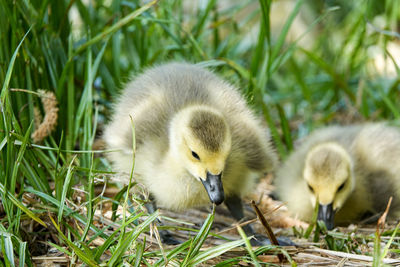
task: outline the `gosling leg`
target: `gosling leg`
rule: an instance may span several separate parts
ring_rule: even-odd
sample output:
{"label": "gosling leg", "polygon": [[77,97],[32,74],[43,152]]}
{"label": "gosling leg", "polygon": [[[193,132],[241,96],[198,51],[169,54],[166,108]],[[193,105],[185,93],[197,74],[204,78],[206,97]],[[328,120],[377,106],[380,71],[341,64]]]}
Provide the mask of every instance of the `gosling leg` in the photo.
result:
{"label": "gosling leg", "polygon": [[[159,234],[161,238],[162,243],[169,245],[176,245],[182,243],[174,238],[173,237],[169,231],[165,230],[159,230]],[[150,196],[150,201],[145,204],[145,206],[147,210],[150,214],[154,213],[157,209],[157,207],[154,198]],[[158,226],[163,226],[163,224],[161,220],[157,219],[156,224]]]}
{"label": "gosling leg", "polygon": [[[235,195],[228,198],[226,198],[225,203],[230,213],[235,220],[239,221],[243,219],[244,217],[243,207],[242,200],[237,196]],[[249,224],[246,225],[242,227],[246,235],[254,235],[254,231],[253,227]]]}

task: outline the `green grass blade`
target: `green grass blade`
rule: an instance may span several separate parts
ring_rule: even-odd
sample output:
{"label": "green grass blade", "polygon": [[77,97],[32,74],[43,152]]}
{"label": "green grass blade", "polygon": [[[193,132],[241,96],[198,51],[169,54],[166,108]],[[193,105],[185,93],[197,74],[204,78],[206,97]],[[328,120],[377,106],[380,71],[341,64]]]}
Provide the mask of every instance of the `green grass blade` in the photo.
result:
{"label": "green grass blade", "polygon": [[308,227],[306,230],[304,237],[307,238],[309,238],[313,230],[317,223],[318,213],[319,206],[317,201],[316,200],[313,213],[312,218]]}
{"label": "green grass blade", "polygon": [[11,236],[9,233],[1,231],[0,233],[2,244],[4,247],[4,249],[5,255],[9,262],[10,266],[15,266],[14,263],[15,262],[14,257],[13,242],[12,244]]}
{"label": "green grass blade", "polygon": [[140,8],[134,11],[116,23],[112,26],[101,33],[97,35],[82,45],[76,50],[76,54],[78,54],[83,51],[88,47],[96,43],[101,40],[103,40],[117,31],[121,28],[129,23],[139,16],[144,12],[150,8],[158,2],[155,0],[144,5]]}
{"label": "green grass blade", "polygon": [[63,188],[61,195],[60,204],[58,212],[58,223],[60,223],[62,219],[65,203],[66,198],[68,190],[70,189],[70,185],[73,174],[73,166],[72,166],[76,158],[76,156],[74,156],[69,165]]}
{"label": "green grass blade", "polygon": [[30,136],[31,129],[33,125],[33,122],[32,122],[29,127],[25,134],[23,141],[20,148],[17,156],[16,163],[14,166],[11,177],[10,190],[10,192],[15,192],[15,187],[17,183],[17,176],[19,168],[23,159],[24,154],[29,140]]}
{"label": "green grass blade", "polygon": [[5,136],[0,144],[0,151],[3,149],[7,142],[7,136],[6,138]]}
{"label": "green grass blade", "polygon": [[193,257],[190,262],[191,266],[197,265],[207,261],[213,258],[215,258],[224,253],[234,248],[242,246],[245,242],[244,240],[238,240],[229,242],[210,248],[206,250],[202,251]]}
{"label": "green grass blade", "polygon": [[32,28],[32,26],[25,34],[15,50],[8,66],[7,72],[5,78],[1,92],[0,97],[1,95],[1,102],[4,103],[6,95],[8,95],[8,89],[11,78],[12,73],[17,55],[20,48],[27,35],[28,35]]}
{"label": "green grass blade", "polygon": [[281,128],[283,132],[283,136],[284,136],[287,149],[289,151],[293,150],[293,142],[289,124],[288,120],[285,114],[285,112],[281,105],[277,104],[276,106],[278,111],[281,124]]}
{"label": "green grass blade", "polygon": [[[167,253],[166,256],[167,260],[170,261],[174,259],[178,254],[182,253],[191,245],[192,241],[193,240],[187,240],[178,246]],[[156,263],[155,261],[155,266],[161,266],[166,264],[165,261],[164,257],[160,257],[160,258]]]}
{"label": "green grass blade", "polygon": [[85,239],[90,229],[90,225],[92,224],[94,215],[93,205],[94,193],[94,176],[92,172],[94,158],[93,160],[93,153],[92,155],[91,164],[91,168],[89,173],[88,176],[88,186],[87,184],[88,189],[88,193],[86,194],[87,198],[87,223],[86,223],[84,231],[81,238],[82,243]]}
{"label": "green grass blade", "polygon": [[250,243],[249,239],[246,235],[242,228],[238,225],[237,228],[238,231],[243,240],[247,250],[249,254],[252,259],[254,266],[260,267],[262,265],[260,265],[256,256]]}
{"label": "green grass blade", "polygon": [[94,266],[92,267],[99,266],[99,265],[89,257],[77,246],[66,237],[61,230],[59,226],[50,215],[50,219],[61,237],[83,262],[90,266]]}
{"label": "green grass blade", "polygon": [[72,253],[63,247],[58,245],[51,242],[47,242],[47,244],[49,244],[51,246],[55,248],[59,251],[70,257],[72,257]]}
{"label": "green grass blade", "polygon": [[143,257],[144,249],[146,243],[146,241],[145,237],[143,243],[138,242],[136,245],[136,253],[134,267],[139,267],[141,266],[141,262]]}
{"label": "green grass blade", "polygon": [[157,209],[153,214],[149,215],[147,219],[142,223],[138,225],[135,229],[126,235],[125,235],[124,239],[119,242],[117,247],[110,259],[108,261],[108,266],[116,266],[119,261],[121,261],[122,257],[126,251],[142,232],[144,232],[149,225],[158,217],[159,213]]}
{"label": "green grass blade", "polygon": [[379,264],[382,264],[384,259],[387,255],[389,251],[389,249],[393,242],[400,227],[400,223],[398,223],[393,232],[393,233],[385,246],[380,256],[379,260]]}
{"label": "green grass blade", "polygon": [[279,133],[274,121],[273,120],[271,115],[269,109],[265,103],[262,103],[262,109],[264,117],[268,124],[271,134],[272,138],[276,144],[277,150],[281,158],[285,158],[285,157],[287,153],[284,146],[282,141],[281,141]]}
{"label": "green grass blade", "polygon": [[[133,178],[135,167],[136,144],[135,127],[132,116],[130,115],[131,126],[132,134],[132,167],[130,173],[129,182],[127,188],[127,192],[125,195],[123,206],[122,223],[124,224],[126,220],[126,214],[128,207],[129,193],[133,182]],[[122,233],[120,236],[120,243],[124,237],[124,229],[122,229]]]}
{"label": "green grass blade", "polygon": [[197,255],[199,251],[207,237],[211,228],[214,219],[215,213],[215,205],[213,205],[213,209],[204,222],[202,227],[196,236],[191,244],[190,248],[185,259],[182,264],[182,266],[187,266],[193,257],[193,256]]}
{"label": "green grass blade", "polygon": [[270,46],[271,42],[270,22],[270,12],[271,8],[272,0],[259,0],[259,2],[261,9],[262,20],[261,21],[262,25],[261,28],[264,29],[260,31],[260,35],[265,35],[266,38],[269,46]]}
{"label": "green grass blade", "polygon": [[349,87],[347,83],[343,78],[342,76],[338,74],[334,68],[332,66],[317,55],[311,52],[304,49],[300,49],[310,60],[314,62],[331,76],[333,82],[337,84],[347,95],[350,99],[351,101],[355,101],[355,96],[354,94]]}
{"label": "green grass blade", "polygon": [[11,202],[25,213],[34,220],[39,223],[45,227],[47,227],[47,225],[38,217],[30,210],[21,203],[14,195],[7,191],[2,183],[0,183],[0,192],[6,196]]}
{"label": "green grass blade", "polygon": [[114,239],[117,235],[119,232],[123,232],[123,229],[135,221],[139,218],[143,216],[145,214],[142,212],[137,214],[128,220],[117,229],[109,236],[108,236],[103,244],[98,248],[97,249],[95,256],[94,255],[95,260],[99,260],[101,256],[111,245],[115,240]]}
{"label": "green grass blade", "polygon": [[303,0],[297,0],[294,8],[291,12],[283,27],[282,31],[281,31],[276,43],[274,44],[273,49],[271,55],[270,62],[274,61],[277,57],[280,51],[284,44],[287,35],[294,20],[299,13],[301,7],[303,3]]}
{"label": "green grass blade", "polygon": [[25,265],[25,259],[27,244],[27,242],[20,242],[19,247],[19,265],[20,267],[24,267]]}
{"label": "green grass blade", "polygon": [[195,26],[193,30],[192,30],[194,38],[196,38],[197,39],[199,35],[200,35],[204,28],[205,23],[207,19],[208,18],[209,18],[211,10],[213,9],[216,3],[216,0],[209,0],[205,9],[198,20],[198,22]]}

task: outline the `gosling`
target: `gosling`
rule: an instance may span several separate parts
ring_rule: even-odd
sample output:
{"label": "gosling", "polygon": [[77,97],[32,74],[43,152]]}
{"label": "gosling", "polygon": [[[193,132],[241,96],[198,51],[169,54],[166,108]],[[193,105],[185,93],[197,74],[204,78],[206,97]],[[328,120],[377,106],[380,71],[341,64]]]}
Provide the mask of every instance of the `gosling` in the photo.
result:
{"label": "gosling", "polygon": [[317,130],[304,140],[302,144],[286,161],[277,173],[275,183],[277,187],[277,192],[280,197],[287,205],[290,212],[305,221],[311,221],[315,205],[318,201],[318,219],[324,221],[329,231],[336,225],[354,223],[364,219],[369,215],[378,214],[386,209],[389,198],[393,197],[389,215],[393,218],[398,219],[400,215],[400,132],[399,128],[379,123],[362,125],[344,126],[333,126]]}
{"label": "gosling", "polygon": [[[176,211],[180,211],[194,207],[204,206],[210,203],[220,204],[224,201],[235,220],[244,218],[241,198],[253,189],[257,180],[277,164],[277,156],[271,146],[268,130],[249,108],[238,90],[209,71],[193,64],[185,63],[169,63],[149,69],[129,83],[115,104],[113,117],[105,129],[104,138],[107,148],[119,151],[108,153],[108,157],[116,170],[128,173],[132,170],[133,160],[131,115],[134,124],[136,144],[134,176],[138,181],[146,186],[154,200],[152,210],[159,206]],[[246,227],[248,234],[252,234],[252,229]]]}

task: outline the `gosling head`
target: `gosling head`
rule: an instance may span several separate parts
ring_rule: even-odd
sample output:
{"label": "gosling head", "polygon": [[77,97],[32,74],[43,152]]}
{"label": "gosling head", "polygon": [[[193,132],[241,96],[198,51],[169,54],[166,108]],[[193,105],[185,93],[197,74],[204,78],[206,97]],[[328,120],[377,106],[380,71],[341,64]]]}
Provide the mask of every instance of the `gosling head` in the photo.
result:
{"label": "gosling head", "polygon": [[212,203],[219,205],[224,201],[224,191],[222,181],[222,177],[226,161],[231,149],[231,136],[229,128],[223,115],[218,111],[212,108],[204,106],[191,106],[184,109],[177,113],[171,123],[169,135],[170,141],[170,149],[173,155],[183,166],[190,174],[200,182],[201,181]]}
{"label": "gosling head", "polygon": [[308,153],[305,160],[305,166],[303,172],[303,176],[307,184],[310,198],[314,206],[317,200],[319,202],[318,219],[324,221],[329,231],[334,228],[334,215],[343,205],[352,192],[355,184],[352,168],[352,162],[349,155],[344,148],[337,144],[328,142],[313,147]]}

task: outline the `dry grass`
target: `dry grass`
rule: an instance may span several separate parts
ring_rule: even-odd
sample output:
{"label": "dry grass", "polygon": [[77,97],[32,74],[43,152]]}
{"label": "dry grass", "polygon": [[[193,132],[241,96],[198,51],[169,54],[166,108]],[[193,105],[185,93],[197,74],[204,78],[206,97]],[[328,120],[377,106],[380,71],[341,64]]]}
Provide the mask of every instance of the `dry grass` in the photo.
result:
{"label": "dry grass", "polygon": [[[299,266],[366,266],[373,265],[374,235],[377,225],[351,225],[347,227],[339,227],[328,234],[332,236],[339,235],[338,240],[345,240],[350,246],[356,244],[360,250],[360,254],[329,250],[324,235],[320,235],[320,240],[315,242],[293,233],[292,227],[296,227],[297,231],[308,228],[308,224],[290,217],[283,202],[271,199],[268,195],[271,191],[271,186],[268,178],[264,178],[251,198],[259,200],[258,205],[273,228],[275,235],[289,237],[297,246],[282,247],[292,261],[285,259],[281,262],[278,256],[283,250],[268,246],[263,252],[257,254],[257,258],[260,263],[277,264],[281,266],[293,266],[293,261]],[[191,229],[199,229],[211,211],[206,208],[201,209],[192,209],[182,213],[176,213],[161,209],[161,215],[176,220],[172,222],[165,221],[167,227],[171,227],[170,231],[174,238],[183,242],[196,235]],[[236,240],[241,238],[236,229],[237,224],[224,206],[219,206],[217,210],[211,233],[200,250],[203,251],[228,242],[220,237],[222,236],[228,240]],[[42,255],[32,257],[33,262],[38,266],[70,266],[73,258],[50,247]],[[105,230],[105,234],[112,234],[114,230],[118,226],[112,218],[111,202],[104,202],[95,213],[93,224],[98,227]],[[209,266],[234,258],[244,258],[236,263],[240,266],[252,266],[252,263],[245,260],[248,252],[244,247],[237,247],[200,265],[201,266]],[[266,235],[264,228],[258,220],[250,205],[249,198],[245,209],[246,219],[240,225],[252,223],[258,232]],[[138,239],[147,241],[144,251],[150,252],[160,250],[160,245],[154,234],[154,229],[148,233],[143,233]],[[70,208],[84,215],[86,212],[85,207],[81,206],[85,196],[78,189],[75,194],[75,201],[66,203]],[[113,186],[105,187],[99,183],[96,191],[104,196],[111,197],[117,192]],[[383,263],[395,266],[400,266],[400,260],[397,253],[390,253],[384,258]],[[46,241],[59,242],[56,236],[51,235],[37,241],[38,247]],[[387,223],[380,221],[381,233],[386,229],[394,229],[395,225],[391,222]],[[97,247],[103,245],[105,241],[103,238],[97,237],[92,241],[91,246]],[[34,199],[27,195],[24,199],[26,204],[34,207],[37,203]],[[145,258],[151,264],[159,261],[159,256]],[[38,231],[39,224],[33,225],[31,224],[23,227],[29,227],[30,231]],[[107,252],[102,256],[102,260],[106,261],[112,256],[111,252]],[[123,211],[122,205],[117,208],[117,215],[121,215]],[[389,237],[383,237],[381,241],[383,245],[389,241]],[[175,247],[163,245],[164,250],[169,251]],[[396,237],[394,242],[400,242],[400,237]],[[129,227],[125,231],[133,231]],[[63,246],[67,250],[69,246]],[[252,247],[257,251],[258,247]],[[77,228],[84,227],[76,225]]]}
{"label": "dry grass", "polygon": [[[388,120],[399,126],[400,113],[399,74],[398,68],[400,0],[370,1],[348,1],[286,0],[200,1],[205,5],[192,9],[187,5],[198,1],[167,0],[159,1],[93,1],[73,0],[69,1],[0,1],[0,80],[2,87],[0,96],[0,266],[26,265],[30,267],[40,263],[49,266],[109,265],[114,266],[163,264],[162,259],[167,258],[171,265],[202,263],[203,252],[212,252],[213,259],[208,259],[207,265],[225,260],[226,265],[254,265],[278,261],[270,247],[254,249],[253,253],[214,235],[207,236],[207,230],[198,231],[202,225],[214,224],[211,231],[238,240],[236,225],[223,208],[219,208],[215,219],[209,210],[191,210],[183,215],[162,211],[162,215],[176,219],[166,221],[176,237],[186,242],[176,247],[162,249],[151,233],[153,216],[143,213],[143,201],[136,198],[131,206],[125,198],[126,187],[114,187],[105,182],[110,177],[118,179],[101,153],[102,142],[95,142],[111,113],[112,101],[128,78],[149,66],[172,60],[187,60],[213,69],[218,75],[241,88],[250,105],[262,115],[269,127],[279,155],[283,161],[298,141],[317,127],[335,123],[347,124],[357,121]],[[300,246],[279,252],[301,265],[369,265],[360,255],[373,257],[372,266],[379,266],[381,257],[399,258],[399,234],[395,233],[396,226],[386,222],[383,232],[376,233],[376,226],[352,226],[328,232],[314,227],[314,232],[304,239],[306,224],[288,216],[283,204],[268,197],[271,183],[264,179],[251,197],[265,214],[276,235],[288,235]],[[246,211],[247,219],[258,221],[249,205]],[[192,251],[193,244],[202,247],[199,251]],[[257,221],[256,227],[259,232],[265,231]],[[224,254],[218,255],[218,249],[226,249]],[[37,93],[38,88],[44,88],[46,92]],[[35,94],[42,94],[41,103]],[[9,88],[24,88],[15,91]]]}
{"label": "dry grass", "polygon": [[45,115],[43,121],[40,111],[36,106],[34,109],[35,118],[34,116],[35,126],[36,130],[32,133],[31,137],[35,143],[39,143],[51,134],[55,129],[57,125],[58,113],[59,109],[58,106],[58,102],[54,93],[50,91],[38,90],[39,96],[41,100],[43,107],[44,113]]}

